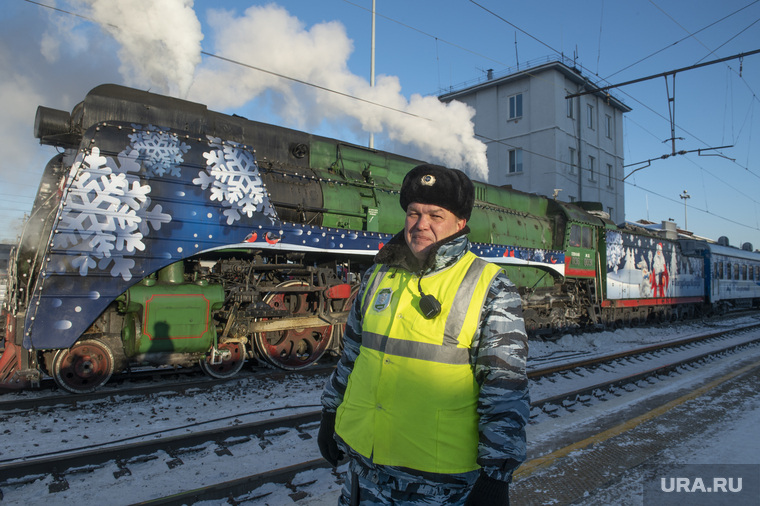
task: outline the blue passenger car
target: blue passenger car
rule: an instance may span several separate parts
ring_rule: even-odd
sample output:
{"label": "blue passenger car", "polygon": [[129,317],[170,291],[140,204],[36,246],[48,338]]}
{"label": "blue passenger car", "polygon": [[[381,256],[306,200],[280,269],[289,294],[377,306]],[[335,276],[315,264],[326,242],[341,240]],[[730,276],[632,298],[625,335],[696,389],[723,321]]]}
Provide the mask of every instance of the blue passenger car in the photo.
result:
{"label": "blue passenger car", "polygon": [[732,308],[752,307],[760,305],[760,252],[752,251],[752,246],[746,242],[741,249],[722,244],[717,244],[694,240],[680,240],[682,251],[701,254],[705,260],[705,298],[717,310],[724,310]]}

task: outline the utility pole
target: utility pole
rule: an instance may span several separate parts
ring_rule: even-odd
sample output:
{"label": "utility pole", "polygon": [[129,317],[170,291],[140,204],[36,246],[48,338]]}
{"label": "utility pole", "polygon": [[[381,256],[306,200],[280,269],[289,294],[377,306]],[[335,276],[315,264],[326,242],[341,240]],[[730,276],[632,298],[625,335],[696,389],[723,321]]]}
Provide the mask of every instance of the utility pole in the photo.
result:
{"label": "utility pole", "polygon": [[692,197],[688,194],[687,190],[685,190],[680,194],[680,198],[684,200],[685,225],[683,229],[688,230],[687,208],[687,200]]}
{"label": "utility pole", "polygon": [[[370,81],[370,86],[374,88],[375,74],[375,14],[376,0],[372,0],[372,11],[371,34],[371,58]],[[374,136],[372,132],[370,132],[369,143],[369,148],[372,149],[374,148]]]}

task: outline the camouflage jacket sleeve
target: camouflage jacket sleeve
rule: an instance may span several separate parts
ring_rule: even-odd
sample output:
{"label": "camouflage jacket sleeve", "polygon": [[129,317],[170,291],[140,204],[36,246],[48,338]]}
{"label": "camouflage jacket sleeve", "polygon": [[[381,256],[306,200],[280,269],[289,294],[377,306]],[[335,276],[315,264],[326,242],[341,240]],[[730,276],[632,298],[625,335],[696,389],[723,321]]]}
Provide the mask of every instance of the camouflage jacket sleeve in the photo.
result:
{"label": "camouflage jacket sleeve", "polygon": [[328,380],[322,393],[321,402],[324,410],[330,412],[336,412],[343,399],[349,375],[353,369],[355,361],[359,353],[362,333],[362,325],[360,309],[362,297],[366,288],[368,280],[371,275],[372,269],[370,269],[364,274],[361,285],[350,311],[343,338],[343,350],[336,368]]}
{"label": "camouflage jacket sleeve", "polygon": [[503,271],[492,283],[482,313],[479,332],[475,337],[471,350],[471,362],[474,367],[476,379],[480,385],[480,394],[478,402],[479,424],[479,438],[478,461],[484,472],[494,479],[510,482],[513,470],[526,459],[526,442],[525,427],[529,418],[529,401],[526,365],[528,350],[528,341],[522,314],[521,300],[516,288]]}

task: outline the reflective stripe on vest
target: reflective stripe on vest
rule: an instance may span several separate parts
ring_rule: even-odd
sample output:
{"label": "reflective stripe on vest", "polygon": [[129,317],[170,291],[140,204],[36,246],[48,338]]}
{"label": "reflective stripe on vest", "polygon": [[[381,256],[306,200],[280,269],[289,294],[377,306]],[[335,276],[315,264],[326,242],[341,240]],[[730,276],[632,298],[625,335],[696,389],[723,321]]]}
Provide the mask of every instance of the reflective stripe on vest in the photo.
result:
{"label": "reflective stripe on vest", "polygon": [[377,266],[370,278],[362,301],[363,327],[361,349],[337,414],[336,431],[347,444],[378,464],[399,466],[436,473],[459,473],[477,469],[478,422],[477,407],[478,389],[469,360],[472,340],[477,331],[483,304],[491,283],[500,268],[468,253],[454,265],[422,280],[423,290],[435,296],[442,303],[441,315],[427,321],[419,311],[418,277],[410,273]]}

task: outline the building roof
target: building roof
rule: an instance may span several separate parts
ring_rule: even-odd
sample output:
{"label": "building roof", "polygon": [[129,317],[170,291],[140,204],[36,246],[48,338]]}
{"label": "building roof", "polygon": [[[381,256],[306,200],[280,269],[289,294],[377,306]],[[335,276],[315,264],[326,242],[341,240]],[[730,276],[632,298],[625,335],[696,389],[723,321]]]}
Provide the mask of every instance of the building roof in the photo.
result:
{"label": "building roof", "polygon": [[[582,75],[579,69],[575,66],[571,67],[559,60],[540,60],[544,62],[531,66],[530,62],[523,70],[507,69],[508,74],[496,78],[493,71],[489,71],[486,78],[480,78],[473,84],[464,83],[461,89],[439,95],[439,100],[446,102],[457,99],[462,96],[470,95],[478,91],[502,84],[521,79],[542,72],[553,70],[560,72],[567,78],[577,84],[582,85],[585,91],[592,91],[599,88]],[[608,101],[610,105],[624,112],[630,112],[632,109],[617,98],[605,91],[599,91],[593,94]]]}

